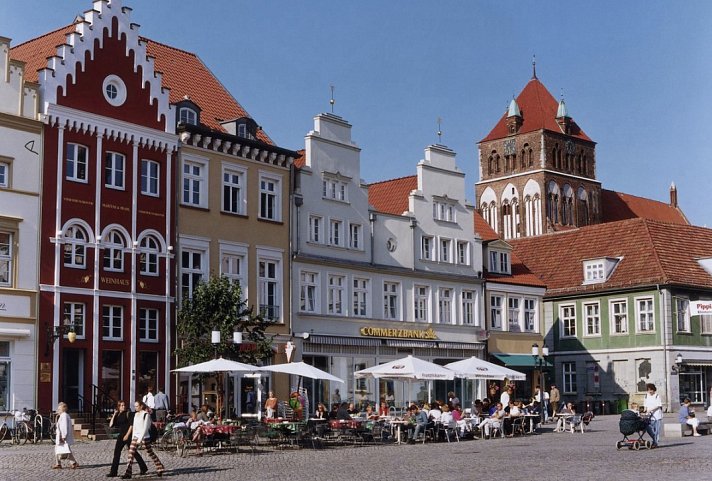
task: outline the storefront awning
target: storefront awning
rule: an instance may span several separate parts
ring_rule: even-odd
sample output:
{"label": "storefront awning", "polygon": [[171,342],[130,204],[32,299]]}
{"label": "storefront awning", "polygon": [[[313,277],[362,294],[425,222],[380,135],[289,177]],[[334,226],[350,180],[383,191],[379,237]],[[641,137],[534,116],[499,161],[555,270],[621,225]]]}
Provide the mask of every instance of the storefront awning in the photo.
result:
{"label": "storefront awning", "polygon": [[385,339],[386,345],[390,347],[417,348],[429,348],[452,349],[475,350],[484,350],[484,345],[480,343],[465,343],[459,342],[437,341],[406,340],[394,339]]}
{"label": "storefront awning", "polygon": [[[509,367],[529,367],[533,368],[536,367],[535,361],[533,355],[519,354],[510,354],[492,353],[492,355]],[[553,367],[553,364],[547,361],[545,364],[546,367]]]}
{"label": "storefront awning", "polygon": [[382,342],[378,339],[361,338],[351,337],[329,336],[319,335],[311,335],[307,340],[308,343],[319,344],[337,345],[360,346],[380,346]]}
{"label": "storefront awning", "polygon": [[696,366],[705,367],[712,366],[712,360],[685,360],[682,365]]}
{"label": "storefront awning", "polygon": [[30,337],[31,333],[30,329],[24,329],[4,328],[0,328],[0,336],[5,337]]}

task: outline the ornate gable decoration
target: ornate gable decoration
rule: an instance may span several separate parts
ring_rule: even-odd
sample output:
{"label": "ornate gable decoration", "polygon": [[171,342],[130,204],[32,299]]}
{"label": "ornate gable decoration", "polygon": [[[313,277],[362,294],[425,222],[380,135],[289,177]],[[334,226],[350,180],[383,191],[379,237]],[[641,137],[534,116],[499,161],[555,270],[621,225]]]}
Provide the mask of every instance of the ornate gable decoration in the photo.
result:
{"label": "ornate gable decoration", "polygon": [[[157,103],[158,121],[165,116],[165,132],[175,133],[175,109],[170,105],[168,90],[162,87],[162,74],[155,71],[154,59],[147,55],[146,45],[139,38],[139,25],[130,21],[131,8],[122,6],[122,0],[94,0],[92,10],[86,11],[82,19],[77,22],[75,31],[66,36],[66,43],[57,47],[57,54],[49,58],[47,67],[39,71],[39,81],[43,92],[43,110],[46,115],[49,104],[56,104],[60,86],[65,93],[68,82],[74,83],[78,67],[83,72],[87,51],[93,60],[95,40],[99,41],[99,48],[103,47],[103,33],[106,28],[109,37],[126,35],[126,56],[134,51],[134,74],[142,67],[142,85],[148,84],[151,101]],[[112,31],[113,18],[117,19],[118,31]]]}

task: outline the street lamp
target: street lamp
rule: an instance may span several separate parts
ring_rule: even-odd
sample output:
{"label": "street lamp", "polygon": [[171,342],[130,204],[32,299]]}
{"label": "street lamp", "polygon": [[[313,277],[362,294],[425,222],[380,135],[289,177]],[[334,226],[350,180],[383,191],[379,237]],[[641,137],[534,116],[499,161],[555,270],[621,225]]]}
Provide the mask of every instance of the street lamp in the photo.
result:
{"label": "street lamp", "polygon": [[535,366],[538,368],[540,377],[539,390],[540,425],[543,425],[545,418],[544,394],[545,382],[544,372],[543,370],[546,364],[546,358],[549,354],[549,350],[544,341],[540,352],[538,344],[534,343],[532,346],[532,355],[534,359]]}
{"label": "street lamp", "polygon": [[679,353],[678,353],[675,358],[674,364],[671,369],[673,375],[679,373],[681,369],[681,367],[683,360],[683,356]]}
{"label": "street lamp", "polygon": [[[211,333],[211,342],[214,346],[215,352],[215,358],[217,358],[217,352],[218,346],[221,342],[221,334],[220,330],[214,329]],[[239,331],[233,331],[233,343],[238,345],[243,343],[243,333]]]}
{"label": "street lamp", "polygon": [[55,341],[65,335],[67,336],[67,340],[71,343],[75,343],[77,336],[74,324],[70,322],[69,318],[65,318],[63,324],[56,326],[47,325],[47,342],[45,354],[48,357],[53,347]]}

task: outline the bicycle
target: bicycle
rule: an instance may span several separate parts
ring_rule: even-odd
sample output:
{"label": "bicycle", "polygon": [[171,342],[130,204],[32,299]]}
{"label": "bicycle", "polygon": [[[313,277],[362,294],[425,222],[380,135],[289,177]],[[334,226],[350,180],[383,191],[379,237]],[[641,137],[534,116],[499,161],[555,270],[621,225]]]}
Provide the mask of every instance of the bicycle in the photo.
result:
{"label": "bicycle", "polygon": [[[3,422],[0,426],[0,442],[8,437],[13,444],[24,444],[30,439],[30,427],[27,421],[27,417],[26,410],[22,411],[14,411],[5,413]],[[13,422],[12,425],[8,423],[8,418],[12,418]]]}

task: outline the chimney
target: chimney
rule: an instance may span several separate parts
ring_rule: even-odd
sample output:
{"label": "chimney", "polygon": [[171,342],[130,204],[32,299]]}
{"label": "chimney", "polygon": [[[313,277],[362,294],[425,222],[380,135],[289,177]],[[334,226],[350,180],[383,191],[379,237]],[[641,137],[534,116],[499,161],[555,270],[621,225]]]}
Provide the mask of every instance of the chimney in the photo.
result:
{"label": "chimney", "polygon": [[674,182],[672,182],[670,188],[670,206],[674,208],[678,208],[678,201],[677,190],[676,186]]}

